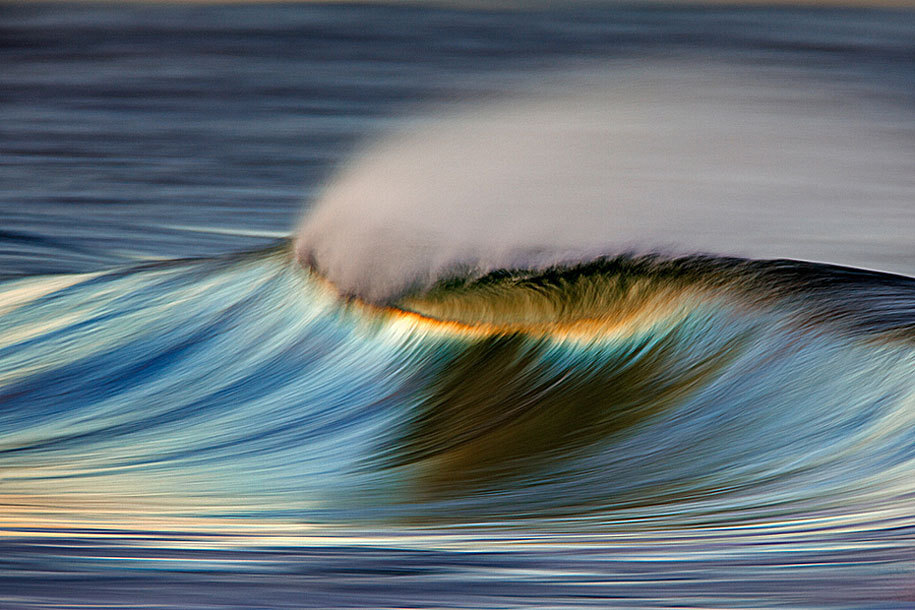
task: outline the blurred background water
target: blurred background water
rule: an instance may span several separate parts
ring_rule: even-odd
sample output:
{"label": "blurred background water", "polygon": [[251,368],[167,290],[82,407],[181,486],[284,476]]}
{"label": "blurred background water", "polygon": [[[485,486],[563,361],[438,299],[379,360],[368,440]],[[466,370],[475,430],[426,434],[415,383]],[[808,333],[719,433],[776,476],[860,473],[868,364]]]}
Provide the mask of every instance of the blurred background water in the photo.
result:
{"label": "blurred background water", "polygon": [[[864,105],[895,108],[887,130],[915,136],[915,13],[904,10],[590,5],[532,11],[372,5],[143,5],[1,4],[0,9],[0,491],[0,604],[4,607],[619,607],[912,607],[915,602],[912,280],[790,268],[771,272],[786,285],[813,277],[829,298],[791,289],[785,301],[748,316],[739,299],[702,301],[590,350],[512,341],[476,346],[379,322],[368,332],[289,259],[288,236],[334,174],[360,147],[437,103],[494,98],[529,82],[530,74],[586,63],[634,68],[651,61],[726,62],[771,75],[824,83]],[[402,413],[409,407],[450,404],[448,391],[468,396],[492,363],[520,363],[514,382],[549,379],[570,396],[568,370],[623,375],[612,363],[623,361],[633,397],[662,384],[702,389],[698,397],[674,392],[677,408],[649,422],[630,440],[595,452],[549,437],[576,458],[525,478],[512,471],[488,486],[462,480],[466,455],[437,466],[416,491],[399,474],[372,470],[371,451],[423,454],[425,441],[386,435],[406,418],[431,439],[463,420]],[[915,247],[902,215],[899,231],[883,244],[890,260],[910,261]],[[700,382],[686,374],[705,367],[714,380]],[[843,328],[822,327],[819,318],[837,318]],[[473,450],[498,453],[497,441]],[[391,486],[411,500],[390,500]]]}
{"label": "blurred background water", "polygon": [[[630,65],[653,59],[674,58],[702,63],[714,59],[745,63],[762,69],[817,77],[866,100],[890,100],[910,109],[913,102],[915,18],[908,11],[837,9],[596,7],[532,11],[468,11],[433,8],[353,5],[196,6],[5,5],[0,8],[0,96],[0,167],[3,244],[0,272],[3,276],[94,270],[129,261],[218,254],[262,245],[290,233],[308,202],[354,149],[429,103],[494,96],[535,69],[559,68],[572,59],[611,60]],[[911,121],[895,128],[912,130]]]}

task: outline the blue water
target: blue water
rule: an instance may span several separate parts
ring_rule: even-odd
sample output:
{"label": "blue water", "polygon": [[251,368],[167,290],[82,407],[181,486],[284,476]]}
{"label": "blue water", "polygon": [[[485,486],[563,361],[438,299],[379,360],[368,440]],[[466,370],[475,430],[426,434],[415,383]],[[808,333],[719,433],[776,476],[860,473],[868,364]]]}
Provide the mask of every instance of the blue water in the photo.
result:
{"label": "blue water", "polygon": [[[736,63],[747,69],[829,82],[840,91],[895,108],[893,131],[909,134],[915,77],[915,15],[904,11],[749,9],[597,8],[522,12],[347,6],[118,7],[4,4],[0,16],[0,607],[310,607],[314,608],[911,607],[915,604],[915,294],[913,278],[809,263],[747,262],[728,258],[610,259],[578,267],[458,277],[386,309],[340,299],[331,286],[297,260],[291,239],[298,222],[358,147],[403,124],[423,105],[497,96],[532,74],[582,60],[631,67],[659,59]],[[905,270],[913,242],[903,231],[883,239],[884,259]]]}

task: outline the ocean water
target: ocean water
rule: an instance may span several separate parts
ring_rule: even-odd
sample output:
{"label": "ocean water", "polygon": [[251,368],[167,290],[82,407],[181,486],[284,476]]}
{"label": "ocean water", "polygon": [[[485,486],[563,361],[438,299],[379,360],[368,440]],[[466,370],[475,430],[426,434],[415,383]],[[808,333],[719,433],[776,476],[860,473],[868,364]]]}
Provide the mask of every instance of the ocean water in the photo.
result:
{"label": "ocean water", "polygon": [[0,607],[285,607],[304,608],[912,607],[915,603],[915,40],[915,12],[855,9],[600,7],[508,11],[355,5],[109,6],[0,4]]}

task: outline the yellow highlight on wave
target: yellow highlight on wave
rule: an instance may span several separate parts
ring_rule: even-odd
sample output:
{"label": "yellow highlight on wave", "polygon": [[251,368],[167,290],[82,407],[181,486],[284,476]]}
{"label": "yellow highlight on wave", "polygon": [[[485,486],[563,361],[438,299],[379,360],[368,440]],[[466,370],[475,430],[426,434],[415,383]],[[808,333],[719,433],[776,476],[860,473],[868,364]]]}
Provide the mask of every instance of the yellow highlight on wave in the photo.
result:
{"label": "yellow highlight on wave", "polygon": [[630,282],[624,289],[617,285],[618,278],[606,278],[597,273],[547,291],[529,290],[516,280],[507,279],[494,285],[476,285],[459,288],[435,288],[428,292],[405,297],[392,304],[375,304],[356,297],[344,296],[331,281],[312,270],[310,276],[327,294],[345,301],[347,307],[368,318],[381,321],[390,329],[436,335],[477,339],[508,335],[519,335],[579,343],[591,343],[602,340],[628,337],[659,325],[669,326],[680,321],[699,304],[715,300],[714,289],[692,283],[668,284],[643,278]]}

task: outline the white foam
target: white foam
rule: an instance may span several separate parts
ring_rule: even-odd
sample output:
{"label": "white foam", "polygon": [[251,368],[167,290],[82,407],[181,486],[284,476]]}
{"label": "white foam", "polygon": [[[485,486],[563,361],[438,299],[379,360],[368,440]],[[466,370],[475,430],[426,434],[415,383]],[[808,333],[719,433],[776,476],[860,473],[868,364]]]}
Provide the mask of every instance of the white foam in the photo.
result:
{"label": "white foam", "polygon": [[394,297],[408,287],[428,283],[460,264],[484,271],[507,266],[537,265],[600,253],[631,251],[704,252],[763,258],[790,257],[915,274],[915,149],[910,112],[876,105],[849,88],[800,77],[755,76],[732,67],[643,66],[546,79],[551,83],[496,101],[433,113],[365,150],[327,188],[302,225],[297,238],[298,256],[316,267],[343,290],[377,301]]}

